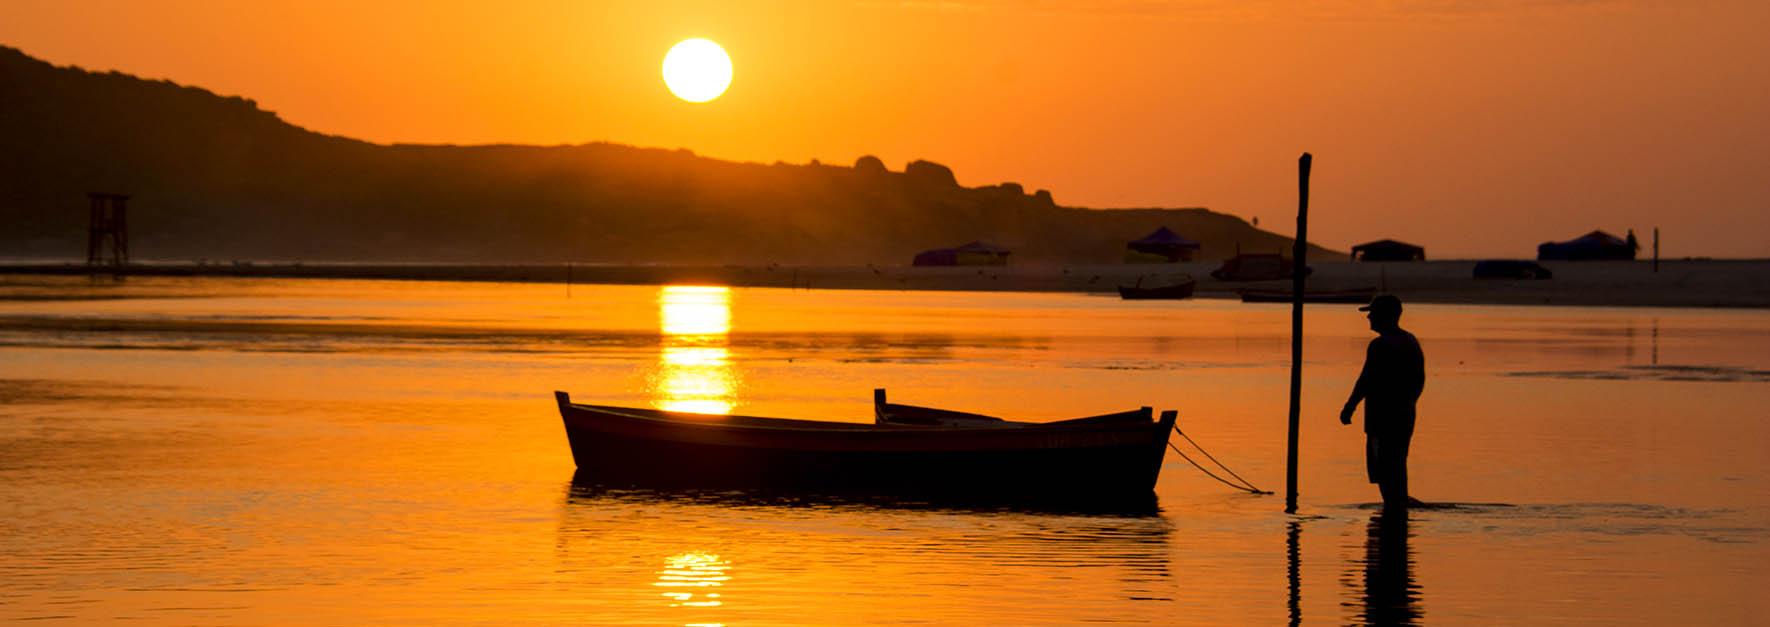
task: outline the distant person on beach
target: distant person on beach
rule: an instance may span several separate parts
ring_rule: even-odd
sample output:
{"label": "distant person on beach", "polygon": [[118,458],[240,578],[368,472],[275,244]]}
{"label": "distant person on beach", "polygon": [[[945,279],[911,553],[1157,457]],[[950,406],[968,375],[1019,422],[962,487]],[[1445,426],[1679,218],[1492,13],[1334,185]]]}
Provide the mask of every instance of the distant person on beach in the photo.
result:
{"label": "distant person on beach", "polygon": [[1423,389],[1424,379],[1423,353],[1416,337],[1398,326],[1403,304],[1394,295],[1379,295],[1359,311],[1368,311],[1369,327],[1379,335],[1369,343],[1363,369],[1340,415],[1341,423],[1348,426],[1359,403],[1365,403],[1366,462],[1369,480],[1379,486],[1385,509],[1406,509],[1409,504],[1406,461],[1415,424],[1415,405]]}

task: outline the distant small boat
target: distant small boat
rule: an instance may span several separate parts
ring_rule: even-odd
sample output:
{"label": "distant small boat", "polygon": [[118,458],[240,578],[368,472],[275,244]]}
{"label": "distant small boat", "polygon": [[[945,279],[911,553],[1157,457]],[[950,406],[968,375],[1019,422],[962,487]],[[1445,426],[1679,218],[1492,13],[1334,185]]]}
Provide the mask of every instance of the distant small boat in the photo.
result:
{"label": "distant small boat", "polygon": [[[1344,304],[1364,304],[1369,302],[1376,293],[1376,288],[1355,288],[1338,290],[1305,290],[1303,300],[1307,303]],[[1242,301],[1252,303],[1293,302],[1293,291],[1286,289],[1243,289],[1238,291]]]}
{"label": "distant small boat", "polygon": [[1135,286],[1117,286],[1121,299],[1131,300],[1167,299],[1172,300],[1191,298],[1198,283],[1188,276],[1182,281],[1165,285],[1146,287],[1142,286],[1142,279],[1140,276],[1138,282]]}
{"label": "distant small boat", "polygon": [[927,494],[989,497],[1020,496],[1043,500],[1148,498],[1156,481],[1177,413],[1164,410],[1156,420],[1151,408],[1047,423],[1018,422],[977,414],[887,403],[883,390],[876,390],[873,424],[689,413],[572,403],[567,392],[554,392],[580,478],[611,485],[698,488],[745,487],[824,490],[871,494]]}
{"label": "distant small boat", "polygon": [[1533,261],[1521,260],[1485,260],[1476,263],[1473,269],[1473,279],[1515,279],[1536,280],[1551,279],[1553,275],[1552,271]]}

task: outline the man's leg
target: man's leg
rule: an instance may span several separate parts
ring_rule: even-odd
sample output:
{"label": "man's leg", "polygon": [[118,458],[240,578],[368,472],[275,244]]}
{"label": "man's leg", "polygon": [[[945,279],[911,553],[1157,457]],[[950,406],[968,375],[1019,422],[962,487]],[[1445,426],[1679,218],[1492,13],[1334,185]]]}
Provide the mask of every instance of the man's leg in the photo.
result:
{"label": "man's leg", "polygon": [[1383,479],[1383,471],[1381,463],[1382,458],[1379,454],[1379,442],[1376,434],[1366,433],[1366,454],[1367,476],[1369,482],[1380,485]]}
{"label": "man's leg", "polygon": [[1379,443],[1382,471],[1379,488],[1383,498],[1385,509],[1404,509],[1408,507],[1409,501],[1406,463],[1410,446],[1411,434],[1395,434],[1382,437]]}
{"label": "man's leg", "polygon": [[1385,478],[1379,485],[1385,509],[1406,509],[1409,501],[1405,468],[1403,463],[1401,468],[1394,469],[1391,476]]}

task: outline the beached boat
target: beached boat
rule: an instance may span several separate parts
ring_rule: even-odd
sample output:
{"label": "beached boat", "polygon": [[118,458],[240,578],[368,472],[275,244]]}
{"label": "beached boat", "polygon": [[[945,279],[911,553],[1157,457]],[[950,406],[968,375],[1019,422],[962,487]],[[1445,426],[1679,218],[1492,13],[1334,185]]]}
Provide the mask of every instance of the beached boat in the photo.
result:
{"label": "beached boat", "polygon": [[1121,285],[1117,288],[1122,300],[1138,300],[1165,299],[1170,300],[1191,298],[1198,283],[1190,277],[1186,277],[1182,280],[1164,285],[1150,286],[1145,287],[1141,276],[1136,285],[1130,286]]}
{"label": "beached boat", "polygon": [[682,413],[651,409],[575,404],[564,391],[555,394],[580,479],[606,484],[651,487],[807,489],[875,494],[922,494],[988,498],[1102,499],[1147,497],[1152,492],[1175,420],[1174,411],[1163,411],[1157,420],[1150,408],[1049,423],[1016,422],[984,415],[888,403],[881,389],[875,392],[875,422],[857,423]]}
{"label": "beached boat", "polygon": [[[1224,261],[1220,267],[1210,273],[1212,277],[1220,281],[1257,281],[1274,280],[1291,278],[1294,270],[1292,260],[1279,254],[1269,253],[1241,253]],[[1304,276],[1312,275],[1312,267],[1302,269]]]}
{"label": "beached boat", "polygon": [[[1305,290],[1303,300],[1307,303],[1348,304],[1368,304],[1377,292],[1376,288],[1355,288],[1338,290]],[[1238,291],[1242,301],[1252,303],[1293,302],[1293,292],[1288,289],[1243,289]]]}

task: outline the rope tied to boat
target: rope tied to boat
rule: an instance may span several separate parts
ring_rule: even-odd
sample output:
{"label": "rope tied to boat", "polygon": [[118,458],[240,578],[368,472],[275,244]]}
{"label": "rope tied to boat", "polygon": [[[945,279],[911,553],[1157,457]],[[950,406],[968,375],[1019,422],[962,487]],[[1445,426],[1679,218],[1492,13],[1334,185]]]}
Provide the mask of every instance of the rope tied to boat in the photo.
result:
{"label": "rope tied to boat", "polygon": [[1185,434],[1176,423],[1173,428],[1174,432],[1178,434],[1207,459],[1240,483],[1231,482],[1216,474],[1194,460],[1172,442],[1168,441],[1167,446],[1179,455],[1195,468],[1214,480],[1236,489],[1258,495],[1270,495],[1274,492],[1261,490],[1219,461],[1195,441]]}

